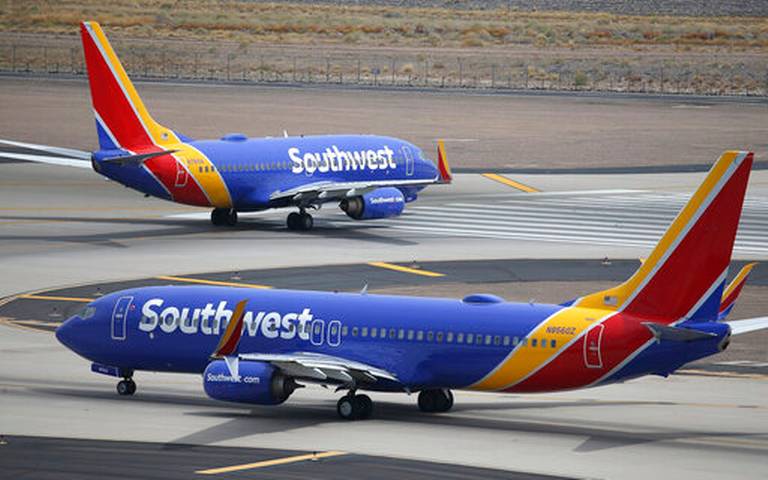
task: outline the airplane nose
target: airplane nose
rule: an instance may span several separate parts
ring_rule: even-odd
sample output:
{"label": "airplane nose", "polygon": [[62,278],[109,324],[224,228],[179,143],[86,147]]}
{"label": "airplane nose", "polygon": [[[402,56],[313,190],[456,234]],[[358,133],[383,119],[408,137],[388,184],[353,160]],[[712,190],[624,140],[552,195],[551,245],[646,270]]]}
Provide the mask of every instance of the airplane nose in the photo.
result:
{"label": "airplane nose", "polygon": [[73,331],[73,324],[76,320],[74,317],[70,318],[64,322],[56,329],[55,334],[58,341],[69,349],[73,350],[73,342],[74,338]]}

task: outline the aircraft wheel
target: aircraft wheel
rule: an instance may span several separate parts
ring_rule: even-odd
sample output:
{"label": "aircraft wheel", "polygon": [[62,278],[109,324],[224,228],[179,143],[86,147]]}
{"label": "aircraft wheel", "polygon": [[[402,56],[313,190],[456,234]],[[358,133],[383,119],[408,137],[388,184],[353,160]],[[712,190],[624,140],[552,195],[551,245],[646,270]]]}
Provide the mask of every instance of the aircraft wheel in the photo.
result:
{"label": "aircraft wheel", "polygon": [[358,407],[357,403],[353,397],[346,395],[337,401],[337,412],[340,417],[345,420],[354,420],[358,418]]}
{"label": "aircraft wheel", "polygon": [[226,218],[228,214],[228,210],[226,209],[217,208],[212,210],[211,215],[211,223],[215,226],[221,226],[226,224]]}
{"label": "aircraft wheel", "polygon": [[128,396],[133,395],[136,391],[136,386],[135,382],[131,379],[126,379],[119,381],[116,388],[118,394],[122,396]]}
{"label": "aircraft wheel", "polygon": [[454,401],[452,392],[447,389],[431,389],[420,391],[418,399],[418,406],[422,412],[431,413],[439,413],[446,412],[452,408]]}
{"label": "aircraft wheel", "polygon": [[293,230],[298,230],[299,228],[300,214],[296,212],[291,212],[287,217],[287,225],[288,229]]}
{"label": "aircraft wheel", "polygon": [[310,231],[313,227],[313,218],[310,214],[304,213],[300,215],[300,222],[301,230],[306,231]]}
{"label": "aircraft wheel", "polygon": [[366,395],[357,395],[354,397],[354,401],[357,405],[359,417],[361,419],[367,419],[371,417],[373,413],[373,403],[370,397]]}
{"label": "aircraft wheel", "polygon": [[225,211],[224,218],[224,223],[228,226],[234,226],[237,224],[238,220],[238,215],[236,210],[232,209]]}

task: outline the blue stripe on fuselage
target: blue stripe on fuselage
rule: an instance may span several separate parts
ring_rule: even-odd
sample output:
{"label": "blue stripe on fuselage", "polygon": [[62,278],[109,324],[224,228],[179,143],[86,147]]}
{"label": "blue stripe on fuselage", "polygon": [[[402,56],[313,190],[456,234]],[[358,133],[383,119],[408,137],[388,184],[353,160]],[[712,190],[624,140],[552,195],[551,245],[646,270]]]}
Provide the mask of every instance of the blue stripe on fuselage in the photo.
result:
{"label": "blue stripe on fuselage", "polygon": [[265,209],[281,205],[270,202],[270,195],[277,191],[283,191],[309,184],[324,182],[404,181],[423,179],[434,179],[437,175],[437,170],[433,163],[424,157],[419,148],[405,141],[389,137],[366,135],[351,135],[331,136],[320,136],[252,139],[238,141],[212,140],[195,141],[190,144],[205,154],[221,173],[232,197],[236,209],[241,211]]}
{"label": "blue stripe on fuselage", "polygon": [[[209,356],[218,342],[223,325],[216,326],[214,310],[233,310],[238,301],[248,299],[245,330],[240,347],[240,353],[285,353],[298,351],[323,353],[369,364],[393,372],[406,386],[417,387],[431,386],[463,387],[484,376],[509,354],[512,345],[469,345],[446,341],[447,332],[464,334],[521,337],[561,307],[552,305],[518,304],[507,303],[475,305],[456,300],[334,293],[204,287],[149,287],[110,294],[96,302],[100,323],[109,325],[113,306],[119,297],[134,296],[126,327],[126,339],[110,341],[109,327],[93,327],[80,341],[93,345],[93,352],[78,352],[94,361],[126,368],[186,372],[202,372],[209,360]],[[322,324],[321,333],[310,331],[308,340],[290,330],[284,322],[287,314],[293,323],[305,322],[313,329]],[[331,321],[338,321],[337,327],[345,329],[347,334],[337,339],[331,329]],[[408,330],[423,331],[423,341],[408,340]],[[185,334],[174,319],[182,316],[186,312]],[[153,314],[158,314],[158,324],[152,328]],[[190,321],[198,311],[196,327]],[[362,328],[368,328],[368,336],[362,337]],[[377,330],[376,338],[370,337],[373,327]],[[94,337],[90,342],[86,338],[87,334]],[[276,321],[276,330],[270,329]],[[101,347],[106,342],[110,348]]]}

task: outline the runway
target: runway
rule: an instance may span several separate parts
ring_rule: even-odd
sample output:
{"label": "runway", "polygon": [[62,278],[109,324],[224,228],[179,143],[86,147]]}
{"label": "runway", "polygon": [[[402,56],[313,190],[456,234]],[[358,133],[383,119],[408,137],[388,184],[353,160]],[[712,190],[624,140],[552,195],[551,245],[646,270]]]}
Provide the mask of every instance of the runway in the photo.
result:
{"label": "runway", "polygon": [[[212,475],[217,477],[320,478],[367,474],[371,478],[477,477],[516,478],[538,474],[583,478],[645,478],[662,473],[675,478],[753,478],[765,475],[768,455],[768,345],[765,332],[737,338],[726,353],[666,379],[654,377],[591,390],[528,396],[457,392],[454,412],[424,416],[407,395],[374,394],[377,409],[373,420],[353,423],[339,422],[334,409],[338,394],[318,388],[301,389],[284,406],[250,408],[208,400],[196,376],[138,373],[139,392],[133,399],[116,397],[113,379],[90,374],[88,363],[59,346],[49,331],[83,302],[18,296],[93,298],[112,289],[147,283],[189,283],[194,280],[288,288],[358,290],[368,283],[370,292],[460,297],[473,292],[491,292],[512,300],[557,302],[616,283],[631,273],[699,182],[705,172],[628,175],[554,175],[487,172],[457,175],[454,186],[429,188],[399,219],[355,223],[330,205],[316,213],[316,230],[303,234],[284,229],[285,211],[246,215],[235,229],[212,228],[208,212],[150,199],[101,178],[89,171],[3,160],[0,153],[0,318],[0,432],[8,443],[0,446],[0,477],[23,478],[26,457],[13,448],[40,451],[38,477],[78,477],[119,461],[114,452],[126,449],[136,461],[126,477],[203,477],[195,471],[331,451],[345,452],[337,457]],[[768,170],[753,171],[732,268],[768,258]],[[765,315],[768,311],[768,277],[758,265],[731,318]],[[536,191],[526,191],[480,173],[496,174]],[[16,128],[33,129],[22,115]],[[104,440],[136,443],[103,445]]]}

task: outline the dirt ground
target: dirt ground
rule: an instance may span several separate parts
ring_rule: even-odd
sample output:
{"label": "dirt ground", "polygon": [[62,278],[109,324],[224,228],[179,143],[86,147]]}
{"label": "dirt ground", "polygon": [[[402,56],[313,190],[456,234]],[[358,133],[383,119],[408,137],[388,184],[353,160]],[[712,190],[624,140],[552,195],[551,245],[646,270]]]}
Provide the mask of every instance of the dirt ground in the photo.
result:
{"label": "dirt ground", "polygon": [[[450,163],[455,167],[488,168],[540,168],[630,166],[709,163],[727,148],[753,149],[759,160],[768,160],[768,103],[682,101],[678,99],[528,95],[492,95],[331,89],[141,83],[136,86],[156,120],[194,138],[216,138],[228,132],[240,132],[253,136],[280,136],[285,129],[291,135],[333,133],[373,133],[409,139],[432,155],[438,138],[445,138]],[[83,81],[0,77],[0,138],[92,150],[97,143],[87,84]]]}

